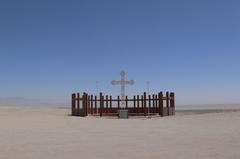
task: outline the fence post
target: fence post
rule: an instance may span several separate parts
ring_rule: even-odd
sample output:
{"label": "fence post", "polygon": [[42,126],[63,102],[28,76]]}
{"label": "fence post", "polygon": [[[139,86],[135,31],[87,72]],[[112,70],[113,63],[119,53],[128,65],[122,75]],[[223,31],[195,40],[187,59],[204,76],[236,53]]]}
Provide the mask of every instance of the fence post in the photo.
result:
{"label": "fence post", "polygon": [[76,98],[77,102],[77,115],[80,116],[80,95],[81,94],[77,93],[77,100]]}
{"label": "fence post", "polygon": [[110,113],[114,113],[112,111],[112,96],[110,96]]}
{"label": "fence post", "polygon": [[106,109],[105,113],[109,113],[108,102],[108,95],[106,95]]}
{"label": "fence post", "polygon": [[173,106],[172,104],[173,108],[173,115],[175,115],[175,93],[173,91],[172,95],[173,101],[172,100],[173,104]]}
{"label": "fence post", "polygon": [[91,113],[91,109],[90,102],[91,104],[90,99],[90,97],[91,96],[87,95],[87,107],[88,107],[87,111],[88,109],[87,114],[90,114]]}
{"label": "fence post", "polygon": [[166,104],[168,115],[169,117],[170,113],[169,102],[169,92],[166,92]]}
{"label": "fence post", "polygon": [[175,115],[175,107],[174,98],[174,94],[172,91],[170,94],[170,103],[171,115]]}
{"label": "fence post", "polygon": [[136,98],[137,97],[133,96],[133,100],[134,112],[132,113],[136,113]]}
{"label": "fence post", "polygon": [[93,116],[93,95],[91,95],[91,113]]}
{"label": "fence post", "polygon": [[86,100],[86,116],[88,116],[89,110],[89,96],[86,92],[86,98],[85,96]]}
{"label": "fence post", "polygon": [[153,103],[152,101],[153,104],[152,106],[154,111],[155,108],[156,106],[155,100],[155,97],[153,93],[152,98]]}
{"label": "fence post", "polygon": [[125,108],[128,109],[128,96],[126,96],[125,101],[126,103]]}
{"label": "fence post", "polygon": [[100,117],[102,117],[102,113],[103,109],[102,111],[103,107],[103,97],[101,92],[100,95]]}
{"label": "fence post", "polygon": [[117,99],[118,111],[120,108],[120,97],[118,95]]}
{"label": "fence post", "polygon": [[86,105],[85,109],[86,111],[85,116],[88,116],[88,111],[89,107],[88,103],[89,104],[88,98],[88,94],[86,92],[85,97],[85,105]]}
{"label": "fence post", "polygon": [[75,109],[76,105],[76,94],[74,92],[72,95],[72,116],[76,115],[75,114],[75,111],[76,107]]}
{"label": "fence post", "polygon": [[139,104],[140,98],[139,100],[139,95],[137,95],[137,114],[139,111]]}
{"label": "fence post", "polygon": [[163,107],[163,94],[161,91],[158,95],[159,105],[159,115],[163,117],[164,115],[164,113],[163,110],[164,112]]}
{"label": "fence post", "polygon": [[151,109],[151,95],[148,95],[148,116],[150,112],[151,113],[152,112]]}
{"label": "fence post", "polygon": [[84,101],[85,105],[85,116],[89,115],[88,114],[88,95],[89,94],[85,93],[85,98],[84,96],[85,103]]}
{"label": "fence post", "polygon": [[86,93],[84,92],[82,96],[82,116],[86,116],[86,98],[85,100]]}
{"label": "fence post", "polygon": [[158,113],[158,101],[159,103],[158,99],[158,95],[156,93],[155,98],[155,104],[154,113]]}
{"label": "fence post", "polygon": [[146,92],[144,92],[144,115],[145,117],[147,112],[146,105]]}
{"label": "fence post", "polygon": [[141,113],[144,113],[144,107],[143,104],[144,106],[143,101],[143,95],[141,95]]}
{"label": "fence post", "polygon": [[94,101],[95,99],[95,104],[94,102],[95,106],[95,110],[94,113],[97,114],[97,97],[96,95]]}

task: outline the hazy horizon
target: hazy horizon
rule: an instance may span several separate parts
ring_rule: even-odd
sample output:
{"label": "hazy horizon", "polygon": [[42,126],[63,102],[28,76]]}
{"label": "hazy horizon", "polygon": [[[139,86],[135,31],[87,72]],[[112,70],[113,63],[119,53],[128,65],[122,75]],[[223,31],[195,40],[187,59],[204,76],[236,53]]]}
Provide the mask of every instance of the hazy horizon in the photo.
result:
{"label": "hazy horizon", "polygon": [[[13,107],[36,107],[52,107],[65,108],[69,108],[71,105],[70,96],[69,98],[65,98],[65,100],[62,99],[61,101],[52,99],[30,99],[22,97],[11,97],[5,98],[1,97],[0,100],[0,106],[4,107],[8,106]],[[223,108],[221,107],[228,108],[240,108],[240,103],[200,103],[202,104],[196,103],[185,103],[187,104],[180,103],[176,101],[176,108],[190,108],[194,107],[199,108]],[[116,105],[113,105],[113,107],[116,107]]]}
{"label": "hazy horizon", "polygon": [[150,81],[150,93],[156,93],[162,91],[175,91],[177,105],[200,104],[228,104],[240,103],[239,93],[240,87],[240,65],[239,61],[240,57],[240,20],[239,1],[231,0],[209,1],[185,0],[181,1],[175,0],[163,1],[149,0],[151,1],[137,0],[124,1],[106,0],[100,1],[94,0],[68,1],[64,0],[56,1],[34,1],[28,0],[20,1],[0,1],[0,56],[0,106],[5,104],[14,105],[22,104],[37,105],[58,105],[71,103],[71,93],[78,92],[87,92],[94,95],[96,91],[95,81],[99,81],[99,91],[116,96],[120,94],[120,87],[111,85],[110,81],[120,79],[119,73],[123,68],[126,72],[126,79],[137,81],[133,86],[127,86],[126,90],[128,95],[141,94],[147,90],[147,81]]}

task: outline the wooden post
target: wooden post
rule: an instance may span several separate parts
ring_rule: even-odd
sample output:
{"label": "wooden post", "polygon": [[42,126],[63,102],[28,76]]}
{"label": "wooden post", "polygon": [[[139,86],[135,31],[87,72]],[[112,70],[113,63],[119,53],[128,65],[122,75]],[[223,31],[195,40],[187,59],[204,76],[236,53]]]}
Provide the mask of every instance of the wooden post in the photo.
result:
{"label": "wooden post", "polygon": [[93,116],[93,95],[91,95],[91,113]]}
{"label": "wooden post", "polygon": [[110,96],[110,113],[114,113],[112,111],[112,96]]}
{"label": "wooden post", "polygon": [[77,115],[75,114],[76,104],[76,94],[74,92],[72,95],[72,116]]}
{"label": "wooden post", "polygon": [[126,103],[125,108],[128,109],[128,96],[126,96],[125,101]]}
{"label": "wooden post", "polygon": [[106,95],[106,111],[104,112],[109,113],[108,104],[108,95]]}
{"label": "wooden post", "polygon": [[158,95],[156,93],[155,98],[155,106],[154,113],[158,113],[158,103],[159,105],[158,100]]}
{"label": "wooden post", "polygon": [[86,92],[86,98],[85,96],[86,100],[86,104],[85,102],[86,106],[86,114],[88,115],[89,110],[87,109],[89,109],[88,102],[88,94]]}
{"label": "wooden post", "polygon": [[145,117],[147,113],[146,104],[146,92],[144,92],[144,115]]}
{"label": "wooden post", "polygon": [[140,98],[139,100],[139,95],[137,95],[137,113],[139,113],[139,104]]}
{"label": "wooden post", "polygon": [[88,107],[88,114],[92,113],[91,112],[91,110],[90,103],[91,103],[90,100],[90,96],[88,94],[87,98],[88,104],[87,103]]}
{"label": "wooden post", "polygon": [[77,93],[77,114],[79,117],[80,113],[80,95],[81,94]]}
{"label": "wooden post", "polygon": [[87,104],[86,97],[86,93],[84,93],[83,98],[81,99],[83,99],[82,103],[83,107],[83,116],[86,116],[87,110]]}
{"label": "wooden post", "polygon": [[100,112],[100,117],[102,117],[103,105],[103,97],[101,92],[100,95],[100,110],[99,114]]}
{"label": "wooden post", "polygon": [[173,102],[172,100],[173,104],[173,115],[175,115],[175,93],[172,93]]}
{"label": "wooden post", "polygon": [[144,108],[143,103],[143,95],[141,95],[141,113],[144,113],[144,109],[142,108]]}
{"label": "wooden post", "polygon": [[91,102],[91,95],[89,95],[88,98],[88,104],[89,110],[88,114],[91,114],[92,109]]}
{"label": "wooden post", "polygon": [[152,95],[152,100],[153,106],[152,104],[153,109],[153,111],[156,105],[155,101],[155,97],[156,96]]}
{"label": "wooden post", "polygon": [[169,92],[166,92],[166,104],[168,115],[169,116],[170,115],[169,102]]}
{"label": "wooden post", "polygon": [[161,91],[158,95],[159,105],[159,115],[163,117],[164,115],[164,113],[163,110],[164,112],[163,107],[163,94]]}
{"label": "wooden post", "polygon": [[151,95],[148,95],[148,113],[151,113]]}
{"label": "wooden post", "polygon": [[83,93],[82,98],[82,116],[86,116],[86,93]]}
{"label": "wooden post", "polygon": [[85,116],[89,115],[88,114],[88,95],[89,94],[85,93]]}
{"label": "wooden post", "polygon": [[118,111],[120,108],[120,97],[118,95],[117,100]]}
{"label": "wooden post", "polygon": [[95,110],[94,112],[96,115],[97,111],[97,96],[95,96],[95,101],[94,99],[95,103]]}
{"label": "wooden post", "polygon": [[136,113],[136,96],[133,96],[133,100],[134,112],[132,113]]}
{"label": "wooden post", "polygon": [[172,91],[170,94],[170,105],[171,111],[171,115],[175,115],[175,107],[174,94]]}

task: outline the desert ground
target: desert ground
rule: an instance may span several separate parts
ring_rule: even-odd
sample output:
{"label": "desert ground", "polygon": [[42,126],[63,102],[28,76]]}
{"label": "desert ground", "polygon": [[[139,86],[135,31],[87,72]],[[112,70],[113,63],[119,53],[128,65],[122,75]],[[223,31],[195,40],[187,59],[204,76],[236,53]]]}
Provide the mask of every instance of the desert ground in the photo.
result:
{"label": "desert ground", "polygon": [[0,159],[81,159],[140,159],[142,158],[155,159],[163,158],[168,159],[240,159],[240,110],[235,108],[231,109],[224,108],[179,110],[175,116],[164,117],[119,119],[113,118],[85,117],[85,118],[69,116],[70,109],[57,108],[7,107],[0,107]]}

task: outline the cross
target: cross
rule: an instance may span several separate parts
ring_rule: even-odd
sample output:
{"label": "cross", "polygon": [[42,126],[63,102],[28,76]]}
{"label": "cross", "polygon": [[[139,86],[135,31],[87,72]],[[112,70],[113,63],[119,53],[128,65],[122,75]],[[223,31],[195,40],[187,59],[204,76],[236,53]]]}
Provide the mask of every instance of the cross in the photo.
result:
{"label": "cross", "polygon": [[125,107],[125,101],[124,103],[125,95],[125,85],[130,84],[128,85],[132,85],[136,82],[134,80],[130,80],[126,81],[125,79],[125,75],[126,75],[125,71],[122,70],[120,73],[121,79],[120,81],[112,80],[111,83],[113,85],[121,85],[121,107]]}

